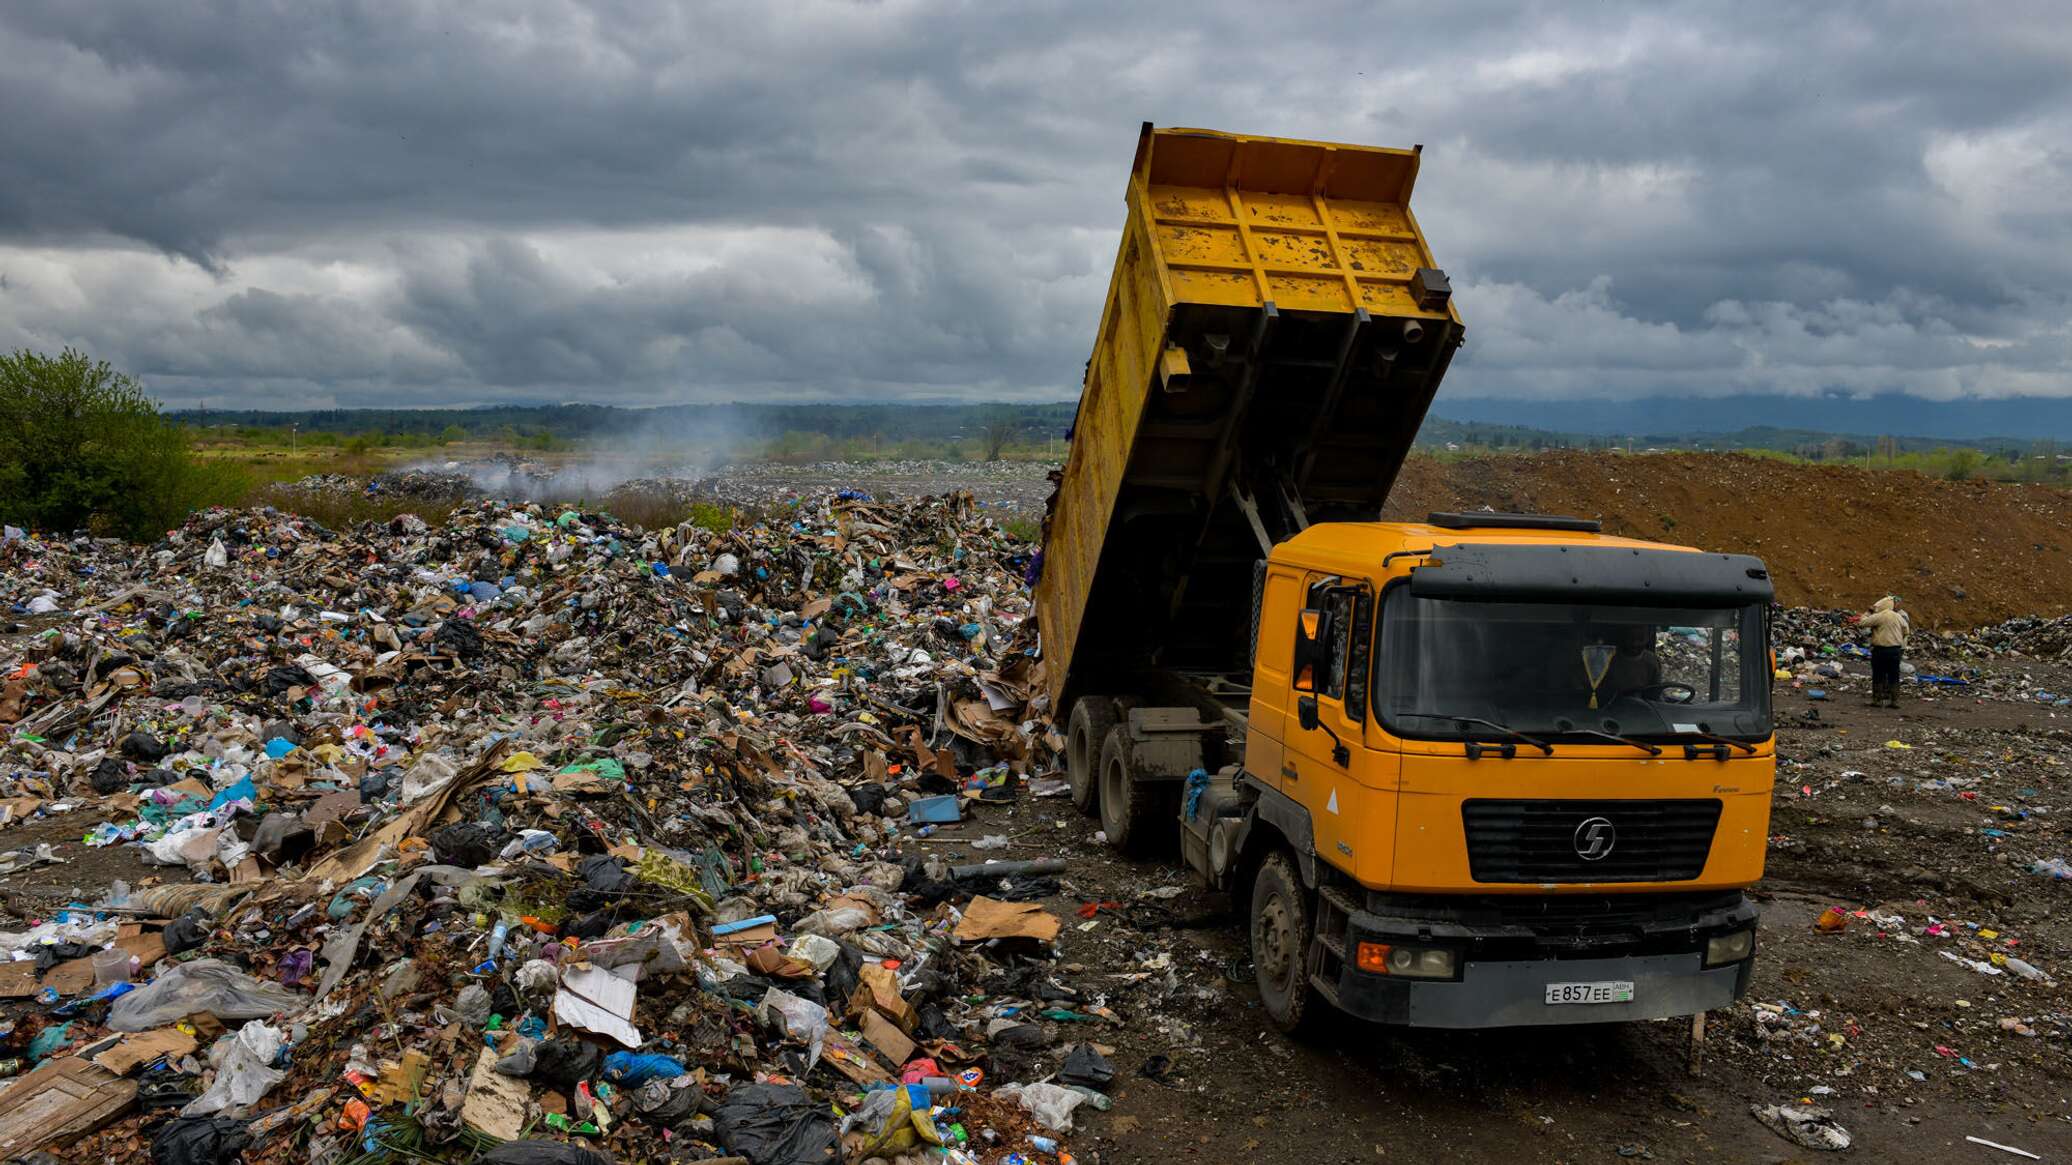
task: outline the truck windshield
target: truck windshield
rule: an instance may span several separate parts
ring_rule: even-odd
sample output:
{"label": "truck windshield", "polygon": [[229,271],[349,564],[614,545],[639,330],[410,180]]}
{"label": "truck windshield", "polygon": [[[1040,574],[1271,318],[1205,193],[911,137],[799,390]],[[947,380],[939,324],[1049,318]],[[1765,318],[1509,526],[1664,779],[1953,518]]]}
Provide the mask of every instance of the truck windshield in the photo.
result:
{"label": "truck windshield", "polygon": [[1576,742],[1602,740],[1590,731],[1658,739],[1711,735],[1753,740],[1770,735],[1769,692],[1762,607],[1700,608],[1602,606],[1577,603],[1516,603],[1420,598],[1397,586],[1387,595],[1372,688],[1376,713],[1394,734],[1417,738],[1485,738],[1488,730],[1447,720],[1460,716],[1498,722],[1516,731],[1556,739],[1573,732]]}

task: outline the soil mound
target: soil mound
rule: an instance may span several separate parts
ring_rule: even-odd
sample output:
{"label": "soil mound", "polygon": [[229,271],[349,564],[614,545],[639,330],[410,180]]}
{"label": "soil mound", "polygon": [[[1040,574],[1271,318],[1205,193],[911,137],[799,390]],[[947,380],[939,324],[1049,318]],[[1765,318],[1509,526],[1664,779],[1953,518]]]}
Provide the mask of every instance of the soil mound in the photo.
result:
{"label": "soil mound", "polygon": [[1763,556],[1787,605],[1863,609],[1885,592],[1901,594],[1918,627],[1970,628],[1995,623],[2017,615],[2055,615],[2072,609],[2072,491],[2054,487],[1935,479],[1917,473],[1796,464],[1735,454],[1634,454],[1566,451],[1530,456],[1495,456],[1448,460],[1416,456],[1404,467],[1383,515],[1390,520],[1415,520],[1432,511],[1482,508],[1599,517],[1608,533]]}

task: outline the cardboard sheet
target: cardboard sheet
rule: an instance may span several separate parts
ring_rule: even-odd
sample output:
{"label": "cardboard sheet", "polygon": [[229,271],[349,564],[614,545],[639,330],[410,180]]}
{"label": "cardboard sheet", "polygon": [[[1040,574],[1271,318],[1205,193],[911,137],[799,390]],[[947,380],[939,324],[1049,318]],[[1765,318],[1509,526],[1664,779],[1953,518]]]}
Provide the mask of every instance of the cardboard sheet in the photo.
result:
{"label": "cardboard sheet", "polygon": [[1060,930],[1061,922],[1038,903],[1007,902],[979,896],[973,898],[953,935],[958,942],[978,942],[996,939],[1029,939],[1045,943],[1054,942]]}
{"label": "cardboard sheet", "polygon": [[119,1076],[127,1076],[140,1067],[164,1057],[178,1057],[191,1054],[199,1047],[196,1039],[173,1026],[125,1036],[116,1046],[93,1057],[93,1063]]}
{"label": "cardboard sheet", "polygon": [[637,987],[632,979],[621,977],[610,970],[593,966],[581,966],[565,969],[552,1006],[557,1021],[619,1041],[626,1048],[637,1049],[643,1041],[638,1029],[631,1023]]}

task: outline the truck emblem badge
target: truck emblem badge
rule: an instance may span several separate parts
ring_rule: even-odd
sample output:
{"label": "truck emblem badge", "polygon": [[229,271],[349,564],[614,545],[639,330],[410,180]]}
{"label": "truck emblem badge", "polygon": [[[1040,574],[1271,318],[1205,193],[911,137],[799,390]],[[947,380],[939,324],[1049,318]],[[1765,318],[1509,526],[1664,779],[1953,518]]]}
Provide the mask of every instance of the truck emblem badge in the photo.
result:
{"label": "truck emblem badge", "polygon": [[1612,851],[1616,842],[1616,829],[1609,819],[1600,816],[1586,819],[1576,829],[1573,839],[1574,849],[1583,861],[1596,861],[1607,857]]}

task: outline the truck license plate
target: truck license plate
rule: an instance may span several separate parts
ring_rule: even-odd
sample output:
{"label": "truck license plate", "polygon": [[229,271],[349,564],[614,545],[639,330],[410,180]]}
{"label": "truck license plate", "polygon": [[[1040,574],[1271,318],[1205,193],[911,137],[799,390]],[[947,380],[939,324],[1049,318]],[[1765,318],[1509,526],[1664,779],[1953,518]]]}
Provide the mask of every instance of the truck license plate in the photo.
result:
{"label": "truck license plate", "polygon": [[1546,985],[1546,1005],[1575,1004],[1598,1004],[1631,1002],[1634,997],[1634,984],[1630,981],[1599,981],[1595,982],[1553,983]]}

